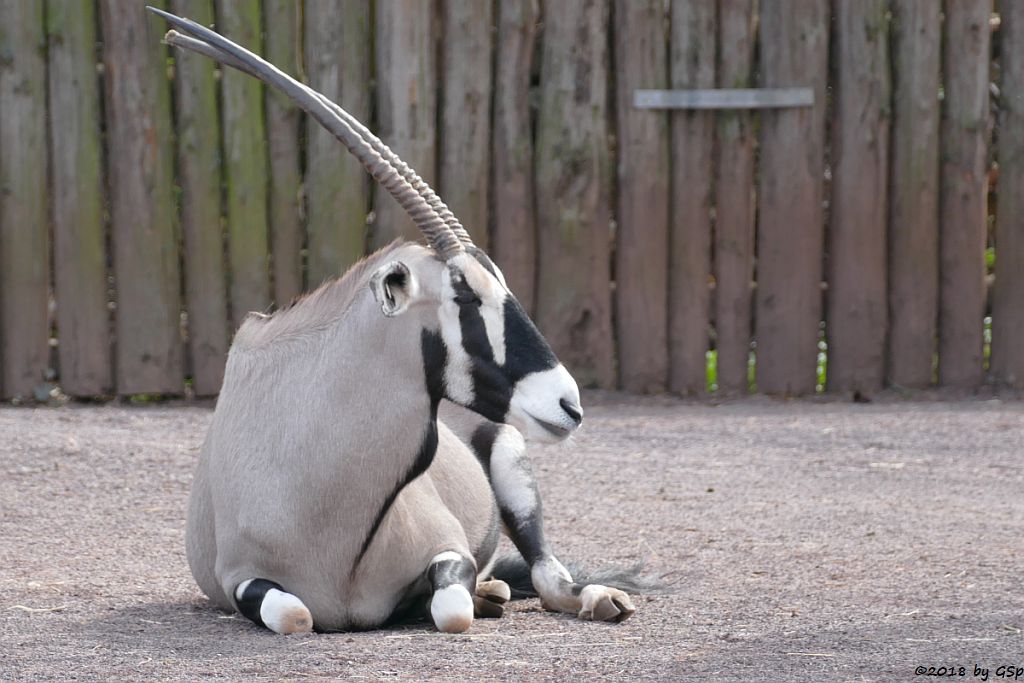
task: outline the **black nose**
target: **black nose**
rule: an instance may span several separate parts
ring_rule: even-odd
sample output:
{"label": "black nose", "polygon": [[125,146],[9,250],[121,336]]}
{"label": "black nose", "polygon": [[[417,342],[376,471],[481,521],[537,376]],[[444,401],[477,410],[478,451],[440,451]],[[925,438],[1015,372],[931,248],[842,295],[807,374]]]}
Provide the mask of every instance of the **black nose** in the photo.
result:
{"label": "black nose", "polygon": [[583,414],[580,406],[563,398],[560,401],[560,405],[565,412],[569,415],[576,424],[580,424],[582,422]]}

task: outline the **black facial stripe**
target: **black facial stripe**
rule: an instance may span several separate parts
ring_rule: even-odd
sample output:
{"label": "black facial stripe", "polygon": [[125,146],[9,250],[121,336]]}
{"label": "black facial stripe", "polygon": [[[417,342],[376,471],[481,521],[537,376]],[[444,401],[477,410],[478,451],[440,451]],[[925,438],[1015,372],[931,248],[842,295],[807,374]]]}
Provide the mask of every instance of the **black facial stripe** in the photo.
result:
{"label": "black facial stripe", "polygon": [[[494,357],[493,350],[479,305],[459,305],[459,317],[463,348],[470,357],[482,359],[494,363]],[[474,291],[462,280],[461,286],[470,292]],[[461,288],[456,286],[457,296],[462,295]]]}
{"label": "black facial stripe", "polygon": [[506,357],[504,367],[505,373],[513,383],[532,373],[548,370],[558,365],[558,360],[544,338],[516,299],[510,296],[504,301],[504,312]]}
{"label": "black facial stripe", "polygon": [[260,626],[265,626],[260,614],[262,603],[268,591],[274,589],[284,591],[280,584],[264,579],[253,579],[246,587],[240,599],[236,600],[238,609],[241,614]]}
{"label": "black facial stripe", "polygon": [[[470,359],[473,391],[473,401],[467,407],[495,422],[505,422],[515,386],[524,376],[557,367],[558,361],[550,347],[514,296],[506,296],[503,305],[504,339],[498,342],[504,344],[505,360],[500,366],[495,360],[494,348],[482,316],[480,298],[456,267],[450,270],[451,283],[458,306],[462,348]],[[482,252],[473,255],[493,275],[496,271],[490,259]]]}
{"label": "black facial stripe", "polygon": [[352,569],[354,575],[377,533],[384,518],[400,492],[410,483],[426,471],[433,461],[438,446],[437,411],[438,405],[443,395],[444,372],[447,361],[447,352],[439,333],[423,330],[421,334],[421,346],[427,390],[430,397],[430,413],[425,434],[415,458],[396,486],[385,500],[364,540]]}

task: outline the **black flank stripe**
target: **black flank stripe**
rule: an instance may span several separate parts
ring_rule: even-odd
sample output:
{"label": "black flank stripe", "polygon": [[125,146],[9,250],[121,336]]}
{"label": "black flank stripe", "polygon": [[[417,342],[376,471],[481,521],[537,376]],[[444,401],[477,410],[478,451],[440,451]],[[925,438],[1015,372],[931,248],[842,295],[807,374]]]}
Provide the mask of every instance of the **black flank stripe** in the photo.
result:
{"label": "black flank stripe", "polygon": [[443,394],[444,369],[447,361],[447,353],[440,335],[423,329],[421,336],[421,344],[427,389],[430,400],[430,413],[425,435],[415,458],[403,477],[384,501],[362,545],[351,572],[354,575],[377,533],[384,518],[397,497],[404,488],[427,470],[435,457],[438,443],[437,416],[438,405]]}

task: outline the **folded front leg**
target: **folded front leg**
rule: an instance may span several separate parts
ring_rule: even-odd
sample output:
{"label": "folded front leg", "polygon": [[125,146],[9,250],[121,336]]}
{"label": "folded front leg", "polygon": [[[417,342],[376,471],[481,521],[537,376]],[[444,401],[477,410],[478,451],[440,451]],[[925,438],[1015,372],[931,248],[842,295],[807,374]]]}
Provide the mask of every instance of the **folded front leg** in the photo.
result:
{"label": "folded front leg", "polygon": [[544,535],[541,502],[535,478],[525,453],[525,443],[519,432],[510,426],[485,423],[477,427],[470,442],[489,474],[506,533],[521,553],[530,567],[532,582],[546,609],[575,614],[582,619],[605,621],[622,621],[634,613],[635,609],[628,595],[621,590],[597,584],[576,583],[570,573],[553,554]]}

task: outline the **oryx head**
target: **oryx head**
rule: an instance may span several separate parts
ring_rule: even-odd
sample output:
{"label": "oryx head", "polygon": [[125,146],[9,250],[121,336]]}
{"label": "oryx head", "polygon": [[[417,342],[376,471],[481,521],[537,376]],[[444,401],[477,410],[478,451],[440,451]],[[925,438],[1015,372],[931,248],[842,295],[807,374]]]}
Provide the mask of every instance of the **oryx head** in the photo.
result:
{"label": "oryx head", "polygon": [[359,159],[375,179],[394,196],[423,233],[435,256],[430,267],[394,260],[379,267],[369,281],[384,316],[423,315],[425,325],[441,337],[444,355],[432,361],[443,364],[443,395],[493,421],[512,424],[529,437],[547,441],[566,439],[583,421],[577,385],[508,288],[500,270],[471,240],[468,233],[431,188],[378,138],[335,103],[283,73],[254,54],[197,23],[153,9],[194,39],[170,30],[164,41],[200,53],[247,73],[284,92],[340,140]]}

